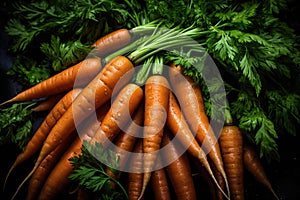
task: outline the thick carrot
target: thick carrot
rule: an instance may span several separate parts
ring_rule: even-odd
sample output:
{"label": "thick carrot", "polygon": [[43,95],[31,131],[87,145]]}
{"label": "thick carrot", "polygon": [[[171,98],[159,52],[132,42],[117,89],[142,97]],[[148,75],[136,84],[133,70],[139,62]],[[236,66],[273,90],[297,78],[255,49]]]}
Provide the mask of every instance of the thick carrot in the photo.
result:
{"label": "thick carrot", "polygon": [[169,200],[171,199],[171,195],[168,183],[167,175],[165,170],[163,167],[152,172],[151,179],[151,184],[155,200]]}
{"label": "thick carrot", "polygon": [[31,200],[36,199],[37,196],[45,181],[53,168],[61,156],[64,152],[74,140],[73,140],[77,134],[75,132],[72,137],[69,139],[64,141],[54,150],[49,154],[46,157],[41,163],[37,169],[33,174],[29,182],[27,193],[26,200]]}
{"label": "thick carrot", "polygon": [[160,148],[162,137],[167,115],[168,108],[169,94],[169,84],[167,80],[164,76],[158,75],[151,75],[147,80],[145,86],[145,99],[144,122],[144,137],[143,141],[144,161],[144,168],[143,189],[141,195],[142,197],[150,178],[153,167],[157,154],[157,152]]}
{"label": "thick carrot", "polygon": [[63,190],[67,188],[70,183],[70,179],[68,177],[72,171],[73,167],[69,159],[75,156],[81,155],[82,140],[77,136],[75,140],[64,154],[51,172],[42,188],[38,198],[40,200],[46,200],[55,199]]}
{"label": "thick carrot", "polygon": [[166,170],[171,183],[174,189],[176,196],[177,199],[179,200],[183,199],[188,200],[197,200],[195,188],[193,180],[189,161],[187,155],[185,153],[181,155],[178,151],[177,147],[171,142],[172,138],[170,134],[167,133],[169,132],[165,132],[163,138],[162,146],[163,145],[164,146],[168,145],[169,148],[168,151],[164,151],[163,158],[163,159],[167,159],[174,160],[172,163],[167,166],[166,165]]}
{"label": "thick carrot", "polygon": [[102,37],[92,44],[91,46],[95,48],[92,53],[97,56],[102,58],[108,55],[125,46],[131,42],[132,37],[129,30],[125,29],[119,29]]}
{"label": "thick carrot", "polygon": [[86,59],[75,65],[66,69],[51,77],[35,85],[30,88],[23,91],[11,99],[1,104],[0,105],[11,102],[20,101],[26,101],[40,98],[61,93],[69,90],[73,88],[75,81],[77,87],[86,85],[102,68],[101,61],[100,59],[95,57],[96,58],[90,58]]}
{"label": "thick carrot", "polygon": [[219,140],[220,145],[226,173],[228,177],[229,186],[232,200],[240,199],[244,199],[244,186],[243,157],[243,140],[241,132],[237,126],[230,125],[226,125],[222,129]]}
{"label": "thick carrot", "polygon": [[249,144],[245,142],[243,148],[243,160],[245,168],[253,175],[255,179],[271,191],[275,198],[279,200],[279,198],[274,191],[270,182],[268,179],[262,164],[258,155],[254,147]]}
{"label": "thick carrot", "polygon": [[[109,62],[99,74],[85,87],[75,100],[72,105],[58,121],[52,129],[45,141],[43,146],[32,170],[23,181],[19,186],[17,190],[14,195],[15,196],[19,190],[36,169],[43,159],[53,150],[75,130],[77,124],[79,124],[90,115],[93,111],[101,106],[107,102],[111,97],[114,87],[121,78],[126,72],[130,72],[130,75],[133,73],[134,67],[130,60],[123,56],[117,56]],[[123,79],[122,83],[127,83]],[[126,76],[128,78],[131,76]]]}
{"label": "thick carrot", "polygon": [[142,199],[143,199],[143,197],[141,198],[140,195],[142,191],[143,179],[143,147],[142,140],[139,140],[136,145],[134,149],[134,153],[138,153],[136,155],[131,157],[130,162],[131,163],[130,167],[131,167],[130,171],[131,171],[128,175],[128,192],[129,200],[137,200],[138,198]]}
{"label": "thick carrot", "polygon": [[31,139],[26,146],[25,150],[20,154],[17,157],[15,161],[9,170],[9,171],[6,177],[5,182],[5,184],[10,174],[14,168],[28,159],[36,153],[42,147],[43,143],[47,137],[52,128],[62,116],[71,105],[74,100],[79,94],[79,93],[83,90],[78,88],[73,90],[72,90],[65,95],[54,107],[46,117]]}
{"label": "thick carrot", "polygon": [[189,76],[184,76],[181,67],[171,64],[171,67],[169,71],[170,80],[172,87],[176,92],[175,94],[178,99],[184,115],[193,133],[195,133],[197,139],[201,144],[201,146],[211,159],[224,178],[228,192],[229,192],[227,179],[222,158],[218,141],[209,122],[209,120],[205,112],[203,100],[201,92],[199,85],[195,85],[194,81]]}
{"label": "thick carrot", "polygon": [[[188,124],[187,124],[176,100],[172,92],[170,92],[169,99],[169,105],[167,121],[168,128],[170,129],[171,133],[173,133],[186,150],[187,149],[189,153],[199,161],[203,165],[222,193],[225,193],[219,185],[213,173],[209,163],[207,159],[206,155],[197,142],[189,128]],[[226,194],[223,195],[227,196]]]}
{"label": "thick carrot", "polygon": [[32,109],[32,111],[37,112],[47,111],[52,109],[61,98],[66,94],[62,93],[59,93],[61,94],[53,95],[48,97],[44,100],[38,105]]}
{"label": "thick carrot", "polygon": [[133,83],[129,83],[122,89],[114,100],[109,111],[105,116],[101,124],[94,137],[91,141],[91,143],[96,143],[94,142],[101,143],[105,146],[108,145],[108,141],[112,141],[122,129],[124,129],[135,110],[137,109],[143,97],[143,91],[141,87]]}

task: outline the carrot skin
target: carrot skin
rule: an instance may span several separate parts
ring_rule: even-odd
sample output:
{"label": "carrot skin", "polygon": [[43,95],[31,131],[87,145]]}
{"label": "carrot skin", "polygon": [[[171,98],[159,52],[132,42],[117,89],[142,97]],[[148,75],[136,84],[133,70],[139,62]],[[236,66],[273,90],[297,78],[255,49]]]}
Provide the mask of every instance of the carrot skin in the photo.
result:
{"label": "carrot skin", "polygon": [[154,195],[154,199],[157,200],[171,200],[170,190],[168,184],[167,176],[164,168],[162,168],[152,172],[151,179],[151,184]]}
{"label": "carrot skin", "polygon": [[243,159],[244,165],[247,171],[249,171],[256,180],[267,188],[269,189],[276,199],[279,199],[279,197],[278,197],[273,189],[271,184],[267,177],[266,173],[261,162],[259,157],[254,147],[249,144],[245,142],[243,148]]}
{"label": "carrot skin", "polygon": [[52,109],[56,104],[65,94],[59,93],[61,94],[53,95],[48,97],[38,105],[32,109],[32,111],[37,112],[47,111]]}
{"label": "carrot skin", "polygon": [[129,200],[132,200],[143,199],[143,197],[140,197],[141,191],[142,193],[143,177],[143,145],[141,140],[139,140],[136,145],[134,149],[134,153],[140,153],[135,156],[131,157],[130,162],[131,163],[132,163],[130,171],[131,171],[128,175],[128,192]]}
{"label": "carrot skin", "polygon": [[126,29],[119,29],[102,37],[92,44],[91,46],[95,48],[92,53],[93,54],[99,57],[101,57],[103,58],[111,53],[115,52],[116,51],[130,43],[132,38],[130,31]]}
{"label": "carrot skin", "polygon": [[1,104],[0,105],[11,102],[20,101],[27,101],[61,93],[69,90],[73,88],[75,82],[76,80],[76,86],[79,87],[85,86],[102,68],[101,61],[99,58],[88,58],[73,66],[68,68],[49,78],[35,85],[30,88],[23,91],[11,99]]}
{"label": "carrot skin", "polygon": [[66,140],[62,143],[54,150],[49,154],[46,156],[32,176],[29,182],[27,193],[26,200],[32,200],[36,199],[39,192],[48,176],[55,165],[61,156],[64,152],[69,146],[72,143],[76,133],[74,135],[73,133],[71,139]]}
{"label": "carrot skin", "polygon": [[122,129],[124,129],[135,110],[137,109],[143,97],[143,91],[140,86],[130,83],[123,88],[114,100],[109,111],[105,116],[97,132],[91,142],[93,143],[98,142],[96,143],[101,143],[105,146],[109,144],[108,141],[112,141]]}
{"label": "carrot skin", "polygon": [[165,159],[169,159],[174,160],[170,165],[166,166],[166,170],[171,182],[178,200],[184,199],[187,200],[196,200],[197,198],[194,184],[191,172],[190,164],[187,156],[184,152],[181,156],[174,144],[171,142],[172,138],[166,131],[165,133],[162,141],[163,146],[169,145],[169,151],[164,151],[164,155]]}
{"label": "carrot skin", "polygon": [[143,189],[141,195],[143,194],[149,181],[150,181],[151,173],[157,155],[156,151],[160,149],[160,147],[167,115],[168,108],[169,94],[169,84],[166,78],[160,75],[153,75],[146,80],[145,87],[145,99],[144,122],[144,137],[143,141],[144,161],[144,168]]}
{"label": "carrot skin", "polygon": [[75,156],[81,155],[82,140],[78,137],[77,136],[75,140],[69,148],[64,154],[51,172],[46,181],[39,195],[38,199],[41,200],[48,200],[55,199],[63,190],[67,188],[70,183],[70,181],[68,177],[71,173],[73,169],[73,167],[69,159]]}
{"label": "carrot skin", "polygon": [[227,125],[229,126],[224,126],[221,132],[219,140],[226,172],[228,179],[231,196],[232,200],[237,200],[244,199],[244,185],[243,156],[243,141],[242,134],[238,127],[231,125]]}
{"label": "carrot skin", "polygon": [[217,139],[210,125],[209,120],[205,112],[203,100],[201,92],[199,85],[195,85],[192,78],[184,75],[180,66],[175,66],[173,63],[170,68],[169,73],[171,85],[176,94],[175,94],[178,99],[184,115],[193,133],[195,133],[197,139],[201,144],[201,146],[211,159],[224,178],[228,191],[228,183],[221,154],[220,147]]}

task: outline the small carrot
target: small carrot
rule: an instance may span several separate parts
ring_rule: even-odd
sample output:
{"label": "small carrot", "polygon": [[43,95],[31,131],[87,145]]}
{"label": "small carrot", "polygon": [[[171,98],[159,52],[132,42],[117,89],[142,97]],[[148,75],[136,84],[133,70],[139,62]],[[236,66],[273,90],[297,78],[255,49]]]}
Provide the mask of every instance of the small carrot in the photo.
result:
{"label": "small carrot", "polygon": [[171,133],[173,133],[186,150],[187,149],[189,153],[201,163],[207,171],[221,192],[223,193],[226,198],[227,196],[219,185],[215,177],[208,161],[206,155],[197,142],[189,128],[188,124],[187,124],[176,100],[172,92],[170,92],[169,97],[169,105],[167,121],[168,128],[170,129]]}
{"label": "small carrot", "polygon": [[168,108],[169,94],[169,84],[167,80],[164,76],[158,75],[152,75],[147,79],[145,87],[145,99],[144,122],[144,137],[143,141],[144,161],[144,168],[143,189],[141,195],[142,196],[150,179],[152,170],[157,154],[157,152],[160,148],[162,137],[167,115]]}
{"label": "small carrot", "polygon": [[54,107],[46,117],[31,139],[26,146],[25,150],[20,154],[17,157],[15,161],[9,170],[6,177],[4,184],[4,186],[10,174],[13,170],[17,166],[32,156],[42,147],[43,143],[47,137],[52,128],[66,111],[71,105],[75,98],[78,96],[82,89],[77,88],[77,89],[72,90],[65,95]]}
{"label": "small carrot", "polygon": [[171,182],[178,200],[182,199],[189,200],[197,200],[195,188],[191,171],[190,164],[188,159],[187,154],[183,153],[185,154],[180,155],[176,146],[171,142],[172,138],[170,134],[166,134],[169,132],[165,132],[163,138],[163,143],[162,141],[163,146],[169,145],[167,146],[169,147],[168,151],[164,151],[163,158],[166,159],[174,160],[172,163],[167,166],[166,165],[166,170]]}
{"label": "small carrot", "polygon": [[45,158],[41,163],[37,169],[33,174],[29,182],[27,193],[26,200],[31,200],[36,199],[36,198],[39,193],[39,191],[42,187],[49,174],[61,156],[64,152],[69,146],[72,143],[76,133],[75,133],[67,140],[63,141],[58,147],[45,157]]}
{"label": "small carrot", "polygon": [[220,136],[219,141],[220,145],[226,173],[227,173],[231,197],[234,200],[240,199],[244,199],[244,186],[243,157],[243,140],[241,132],[237,126],[229,125],[225,125],[222,130]]}
{"label": "small carrot", "polygon": [[108,141],[112,141],[117,135],[121,129],[124,129],[132,115],[139,105],[143,97],[143,91],[141,87],[133,83],[129,83],[122,89],[114,100],[109,111],[105,116],[101,124],[94,137],[91,141],[91,143],[101,143],[105,146],[108,145]]}
{"label": "small carrot", "polygon": [[51,77],[35,85],[30,88],[23,91],[11,99],[1,104],[0,106],[7,103],[11,102],[20,101],[27,101],[44,97],[61,93],[72,89],[75,82],[77,87],[86,85],[101,69],[102,65],[100,59],[95,57],[96,58],[90,58],[86,59],[75,65],[66,69]]}
{"label": "small carrot", "polygon": [[245,142],[243,148],[243,160],[245,168],[253,175],[255,179],[271,191],[275,198],[279,200],[279,198],[274,191],[270,182],[268,179],[262,164],[258,155],[256,151],[253,146],[252,147],[249,143]]}
{"label": "small carrot", "polygon": [[152,172],[151,179],[151,184],[155,200],[170,200],[171,198],[171,196],[167,178],[167,176],[166,172],[164,168],[160,168]]}
{"label": "small carrot", "polygon": [[182,108],[182,111],[193,133],[195,133],[197,139],[201,144],[201,146],[211,159],[224,178],[228,192],[229,192],[228,181],[224,170],[224,166],[218,141],[209,122],[209,120],[205,112],[203,99],[199,85],[195,85],[194,81],[190,77],[183,75],[183,72],[180,66],[176,66],[172,63],[169,72],[170,80],[172,88],[176,91],[176,95]]}
{"label": "small carrot", "polygon": [[136,153],[136,155],[132,156],[130,160],[131,165],[130,166],[130,171],[128,175],[128,192],[129,200],[137,200],[138,198],[143,199],[143,197],[140,197],[141,191],[142,193],[143,177],[143,147],[142,140],[138,140],[138,141],[134,149],[134,153]]}
{"label": "small carrot", "polygon": [[131,34],[129,30],[122,28],[124,29],[119,29],[102,37],[92,44],[91,46],[95,48],[92,53],[97,56],[100,57],[104,58],[106,56],[125,46],[130,43],[132,38]]}
{"label": "small carrot", "polygon": [[38,105],[32,109],[32,111],[37,112],[47,111],[52,109],[56,104],[65,94],[61,93],[60,94],[54,95],[48,97],[44,100]]}
{"label": "small carrot", "polygon": [[45,141],[43,146],[32,170],[31,171],[19,186],[13,197],[17,194],[19,190],[36,169],[43,159],[53,150],[75,130],[77,124],[79,124],[90,115],[93,111],[101,106],[107,102],[111,97],[114,87],[124,74],[128,72],[128,71],[132,73],[134,69],[134,67],[130,60],[123,56],[117,56],[108,63],[102,70],[81,92],[77,97],[73,103],[71,107],[70,106],[61,118],[60,118],[52,129]]}
{"label": "small carrot", "polygon": [[73,167],[69,159],[75,156],[81,155],[81,151],[82,143],[81,139],[77,136],[75,140],[64,154],[51,172],[42,188],[40,193],[38,197],[39,200],[47,200],[56,199],[57,195],[61,193],[63,190],[67,188],[70,183],[70,179],[68,177],[71,173],[73,169]]}

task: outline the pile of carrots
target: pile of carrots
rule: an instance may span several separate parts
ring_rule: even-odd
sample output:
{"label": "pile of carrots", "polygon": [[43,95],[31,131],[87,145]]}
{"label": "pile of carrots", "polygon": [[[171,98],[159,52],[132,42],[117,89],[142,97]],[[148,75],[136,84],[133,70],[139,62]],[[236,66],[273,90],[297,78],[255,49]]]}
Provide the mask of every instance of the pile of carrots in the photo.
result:
{"label": "pile of carrots", "polygon": [[[71,183],[69,176],[73,169],[70,158],[81,154],[83,141],[93,144],[100,143],[105,147],[109,146],[111,142],[118,148],[128,152],[145,153],[138,156],[130,158],[121,151],[116,151],[120,168],[128,164],[132,172],[128,172],[128,199],[147,199],[145,192],[151,188],[155,199],[200,199],[194,180],[197,177],[194,170],[199,173],[210,189],[211,199],[246,199],[244,192],[244,169],[246,169],[273,193],[274,197],[278,199],[269,182],[255,150],[246,142],[239,128],[233,125],[231,119],[227,121],[218,138],[210,125],[208,117],[205,112],[204,104],[200,88],[191,78],[183,74],[181,67],[168,62],[169,68],[161,68],[153,69],[152,73],[146,77],[144,85],[131,80],[135,74],[135,63],[127,55],[116,55],[105,64],[105,57],[130,44],[132,40],[132,34],[129,30],[121,29],[107,35],[94,43],[93,55],[79,63],[22,92],[3,104],[20,101],[27,101],[49,97],[33,110],[38,111],[49,111],[43,122],[35,133],[25,149],[16,159],[7,176],[18,166],[30,158],[39,153],[32,170],[20,185],[12,198],[16,198],[18,190],[29,180],[26,199],[43,199],[48,200],[57,198]],[[153,167],[158,163],[164,163],[169,161],[168,165],[158,169]],[[161,154],[157,153],[162,147],[169,147]],[[77,129],[78,125],[83,127],[79,133]],[[91,117],[96,112],[97,119]],[[107,174],[114,176],[108,169]],[[142,126],[141,130],[137,125]]]}

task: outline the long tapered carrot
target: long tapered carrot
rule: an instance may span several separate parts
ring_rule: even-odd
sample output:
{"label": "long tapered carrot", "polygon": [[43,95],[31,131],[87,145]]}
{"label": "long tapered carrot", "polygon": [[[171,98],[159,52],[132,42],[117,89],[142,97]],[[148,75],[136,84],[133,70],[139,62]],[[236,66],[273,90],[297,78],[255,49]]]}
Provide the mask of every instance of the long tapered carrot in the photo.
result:
{"label": "long tapered carrot", "polygon": [[47,111],[52,109],[56,104],[65,94],[66,93],[61,93],[59,94],[53,95],[48,97],[44,100],[38,105],[32,109],[32,111],[37,112]]}
{"label": "long tapered carrot", "polygon": [[255,179],[267,188],[268,188],[275,198],[279,200],[279,198],[276,194],[270,182],[267,177],[266,173],[264,169],[260,159],[254,147],[249,144],[250,143],[244,142],[243,149],[243,157],[244,167],[253,175]]}
{"label": "long tapered carrot", "polygon": [[164,76],[158,75],[151,75],[147,80],[145,86],[145,99],[144,122],[144,137],[143,141],[144,161],[144,168],[143,189],[141,195],[142,196],[150,179],[153,168],[154,163],[157,155],[157,152],[160,148],[164,127],[166,122],[166,118],[168,109],[169,93],[169,85],[168,81]]}
{"label": "long tapered carrot", "polygon": [[35,85],[30,88],[23,91],[11,99],[1,104],[2,105],[10,102],[21,101],[27,101],[44,97],[51,95],[59,94],[59,93],[67,91],[73,88],[75,81],[77,81],[76,85],[77,87],[82,86],[86,84],[100,71],[102,67],[100,58],[88,58],[73,66],[68,68],[49,78]]}
{"label": "long tapered carrot", "polygon": [[130,166],[130,171],[128,175],[128,194],[129,200],[137,200],[138,198],[143,199],[143,197],[140,197],[141,191],[142,193],[143,177],[143,147],[142,140],[138,140],[133,152],[138,154],[131,157],[130,162],[131,163],[133,163]]}
{"label": "long tapered carrot", "polygon": [[36,199],[36,198],[39,193],[39,192],[48,176],[55,165],[64,152],[74,140],[76,132],[69,139],[62,142],[58,147],[45,157],[45,158],[41,163],[37,169],[33,174],[29,182],[27,193],[26,200],[32,200]]}
{"label": "long tapered carrot", "polygon": [[167,123],[168,127],[173,134],[177,137],[179,141],[183,146],[183,147],[187,149],[190,154],[197,159],[202,164],[209,174],[215,183],[218,188],[224,195],[224,196],[228,198],[221,187],[219,185],[214,175],[206,156],[205,152],[203,151],[194,137],[194,136],[190,130],[188,125],[186,122],[178,104],[172,92],[170,92],[169,99],[169,107],[168,112]]}
{"label": "long tapered carrot", "polygon": [[64,154],[51,172],[42,188],[40,193],[38,197],[39,200],[48,200],[55,199],[63,190],[67,188],[70,183],[70,179],[68,177],[71,173],[73,169],[73,167],[69,159],[75,156],[81,155],[82,140],[77,136],[75,140]]}
{"label": "long tapered carrot", "polygon": [[201,146],[211,159],[224,178],[228,192],[229,192],[228,182],[226,174],[224,170],[224,166],[218,141],[209,122],[209,120],[205,112],[203,99],[199,85],[195,85],[193,80],[189,77],[183,75],[183,72],[180,66],[176,66],[172,63],[169,72],[170,80],[172,88],[176,91],[176,96],[179,101],[183,113],[193,133],[195,133],[197,139],[201,144]]}
{"label": "long tapered carrot", "polygon": [[31,139],[26,146],[25,150],[17,156],[17,157],[15,161],[9,170],[6,177],[4,184],[4,186],[10,174],[13,170],[17,166],[25,161],[35,154],[42,147],[43,143],[47,137],[52,128],[62,116],[71,105],[74,100],[79,94],[82,90],[83,89],[78,88],[73,90],[72,90],[65,95],[54,107],[46,117]]}
{"label": "long tapered carrot", "polygon": [[91,141],[91,143],[96,143],[94,142],[101,143],[105,146],[108,145],[108,141],[112,141],[123,128],[124,130],[131,116],[138,107],[143,97],[143,91],[141,87],[133,83],[129,83],[121,90],[115,99],[114,99],[110,109],[104,118],[99,128],[94,137]]}
{"label": "long tapered carrot", "polygon": [[[32,170],[31,171],[19,186],[13,197],[13,199],[22,186],[32,174],[36,169],[42,160],[65,139],[75,130],[77,124],[79,124],[91,114],[94,110],[98,108],[104,104],[110,99],[115,86],[122,77],[128,72],[130,73],[125,77],[129,80],[132,75],[134,71],[134,67],[130,60],[123,56],[117,56],[108,63],[102,70],[82,91],[77,97],[73,103],[71,107],[69,107],[65,113],[58,121],[52,129],[45,141],[43,146]],[[122,80],[122,84],[126,84],[126,80]]]}
{"label": "long tapered carrot", "polygon": [[174,160],[172,163],[167,166],[166,165],[166,170],[171,182],[178,200],[184,199],[187,200],[197,200],[195,186],[193,180],[189,161],[186,153],[180,155],[180,154],[176,146],[171,142],[172,138],[170,134],[167,132],[164,133],[162,145],[164,146],[168,145],[169,148],[168,151],[164,151],[163,158],[163,159],[167,159]]}
{"label": "long tapered carrot", "polygon": [[243,141],[242,134],[238,127],[233,125],[227,125],[222,128],[219,140],[220,145],[226,173],[228,177],[229,186],[232,200],[237,200],[244,199],[244,185],[243,154]]}

